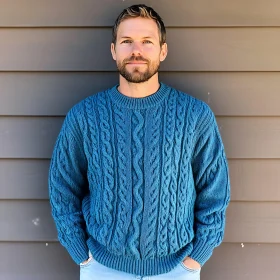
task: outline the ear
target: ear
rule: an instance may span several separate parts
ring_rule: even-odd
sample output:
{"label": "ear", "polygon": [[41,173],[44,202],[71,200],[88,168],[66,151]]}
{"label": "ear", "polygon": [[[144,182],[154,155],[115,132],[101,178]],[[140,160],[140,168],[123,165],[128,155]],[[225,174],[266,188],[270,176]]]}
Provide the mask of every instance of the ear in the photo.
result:
{"label": "ear", "polygon": [[160,57],[160,61],[164,61],[166,57],[168,52],[168,48],[166,43],[164,43],[161,47]]}
{"label": "ear", "polygon": [[116,56],[115,47],[114,43],[111,43],[111,51],[112,57],[115,61],[116,60]]}

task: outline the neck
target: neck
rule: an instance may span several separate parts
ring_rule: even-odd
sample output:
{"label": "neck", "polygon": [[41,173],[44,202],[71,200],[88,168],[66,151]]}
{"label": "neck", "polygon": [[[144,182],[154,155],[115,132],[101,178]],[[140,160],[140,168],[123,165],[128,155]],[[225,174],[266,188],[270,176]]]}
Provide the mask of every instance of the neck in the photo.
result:
{"label": "neck", "polygon": [[160,85],[158,79],[158,73],[157,73],[147,81],[142,83],[132,83],[128,82],[125,78],[123,78],[120,74],[118,91],[127,96],[137,98],[145,97],[150,95],[154,93],[158,90]]}

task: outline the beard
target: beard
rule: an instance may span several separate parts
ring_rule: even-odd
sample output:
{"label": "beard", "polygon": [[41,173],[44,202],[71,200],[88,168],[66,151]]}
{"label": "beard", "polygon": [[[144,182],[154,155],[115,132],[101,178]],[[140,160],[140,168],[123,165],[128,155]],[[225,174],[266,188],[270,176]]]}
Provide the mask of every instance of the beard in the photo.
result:
{"label": "beard", "polygon": [[[121,76],[131,83],[143,83],[147,81],[158,72],[160,63],[160,61],[151,62],[150,60],[146,59],[141,56],[133,56],[131,57],[122,61],[122,62],[118,61],[117,63],[117,67]],[[127,70],[126,66],[129,61],[137,61],[146,62],[145,66],[146,70],[141,70],[141,67],[144,67],[142,66],[137,66],[132,69],[131,72]]]}

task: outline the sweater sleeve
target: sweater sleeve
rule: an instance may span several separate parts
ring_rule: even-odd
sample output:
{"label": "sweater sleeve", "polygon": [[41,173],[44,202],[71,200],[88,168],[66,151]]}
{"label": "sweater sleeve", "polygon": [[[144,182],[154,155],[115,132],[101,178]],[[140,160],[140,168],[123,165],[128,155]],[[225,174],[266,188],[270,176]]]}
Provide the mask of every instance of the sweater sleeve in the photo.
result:
{"label": "sweater sleeve", "polygon": [[225,225],[225,217],[226,209],[229,203],[230,197],[230,186],[229,173],[227,161],[224,148],[215,117],[211,109],[207,107],[207,112],[206,116],[202,117],[200,122],[201,128],[196,141],[192,161],[193,176],[197,195],[195,205],[195,218],[194,222],[195,236],[193,242],[193,250],[189,256],[198,262],[203,266],[210,257],[215,247],[221,244],[223,238]]}
{"label": "sweater sleeve", "polygon": [[88,185],[86,177],[87,163],[86,157],[84,153],[81,136],[78,132],[78,125],[75,119],[72,110],[67,115],[65,119],[55,145],[51,161],[49,172],[49,194],[53,218],[58,232],[58,239],[62,245],[66,248],[74,261],[78,264],[88,258],[88,248],[86,242],[87,237],[85,223],[82,212],[82,201],[88,190]]}

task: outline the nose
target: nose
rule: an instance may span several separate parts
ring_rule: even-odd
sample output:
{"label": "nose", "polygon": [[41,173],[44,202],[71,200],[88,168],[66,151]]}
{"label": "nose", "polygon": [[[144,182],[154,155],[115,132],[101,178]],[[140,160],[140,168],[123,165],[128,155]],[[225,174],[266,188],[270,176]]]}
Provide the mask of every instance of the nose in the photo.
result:
{"label": "nose", "polygon": [[140,42],[133,42],[132,47],[132,54],[133,56],[137,56],[142,54],[142,46]]}

